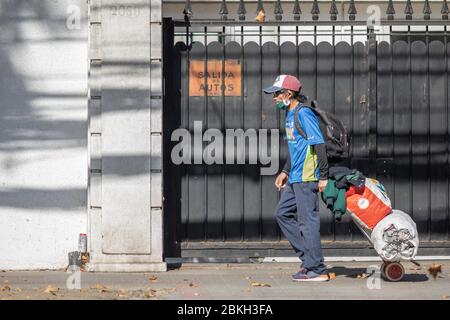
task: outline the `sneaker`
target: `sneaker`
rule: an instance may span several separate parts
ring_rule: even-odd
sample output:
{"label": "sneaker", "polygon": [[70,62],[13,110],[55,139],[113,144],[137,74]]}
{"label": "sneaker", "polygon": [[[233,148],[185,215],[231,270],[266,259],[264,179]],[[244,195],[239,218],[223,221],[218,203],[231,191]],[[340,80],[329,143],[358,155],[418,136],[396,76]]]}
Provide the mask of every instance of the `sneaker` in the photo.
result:
{"label": "sneaker", "polygon": [[312,271],[308,271],[305,273],[298,273],[294,276],[293,277],[293,281],[304,282],[322,282],[329,281],[329,277],[328,274],[318,274]]}
{"label": "sneaker", "polygon": [[293,279],[297,277],[298,275],[307,273],[309,271],[305,268],[304,267],[300,267],[299,271],[296,273],[292,275],[292,277]]}

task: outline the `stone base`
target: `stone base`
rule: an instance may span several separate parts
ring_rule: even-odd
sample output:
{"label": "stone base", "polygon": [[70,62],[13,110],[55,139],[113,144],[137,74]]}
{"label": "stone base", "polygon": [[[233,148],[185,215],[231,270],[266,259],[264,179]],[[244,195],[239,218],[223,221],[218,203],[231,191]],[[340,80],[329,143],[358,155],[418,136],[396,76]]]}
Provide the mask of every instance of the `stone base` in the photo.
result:
{"label": "stone base", "polygon": [[103,263],[97,264],[90,264],[86,267],[89,272],[167,272],[167,264],[164,262],[156,262],[154,263],[135,263],[131,264],[123,263],[107,264]]}

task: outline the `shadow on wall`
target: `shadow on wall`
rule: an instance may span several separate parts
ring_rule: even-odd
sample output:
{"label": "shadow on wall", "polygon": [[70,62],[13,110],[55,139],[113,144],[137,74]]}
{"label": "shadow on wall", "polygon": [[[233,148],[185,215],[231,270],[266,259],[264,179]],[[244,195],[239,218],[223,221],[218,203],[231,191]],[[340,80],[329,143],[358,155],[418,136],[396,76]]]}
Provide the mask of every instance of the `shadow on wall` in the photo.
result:
{"label": "shadow on wall", "polygon": [[[87,207],[87,135],[87,69],[86,60],[87,42],[86,0],[46,1],[2,0],[0,4],[0,100],[0,208],[83,210]],[[150,171],[151,160],[147,155],[134,154],[109,155],[93,161],[103,161],[111,175],[121,177],[145,174]],[[114,109],[102,110],[103,114],[127,111],[141,108],[143,97],[149,95],[148,91],[136,89],[133,98],[129,98],[129,92],[121,88],[107,88],[114,90]],[[115,66],[115,76],[120,77],[132,68],[140,69],[142,65],[148,66],[146,61],[110,61],[103,64],[103,68]],[[78,5],[81,10],[80,30],[69,30],[66,25],[69,5]]]}
{"label": "shadow on wall", "polygon": [[[43,112],[50,106],[53,108],[57,106],[58,110],[69,111],[75,100],[86,99],[85,92],[73,93],[69,86],[73,76],[63,72],[57,74],[51,69],[48,74],[35,75],[34,66],[42,63],[49,64],[44,56],[33,56],[33,50],[41,50],[46,54],[47,47],[51,47],[54,43],[58,41],[58,37],[51,34],[43,39],[41,35],[30,33],[30,39],[25,39],[23,33],[35,24],[26,25],[31,20],[35,20],[38,24],[47,23],[43,32],[52,32],[55,21],[50,20],[46,1],[21,1],[4,1],[0,8],[0,23],[2,31],[0,54],[1,75],[0,80],[0,106],[1,110],[0,143],[0,150],[9,152],[20,151],[27,149],[54,149],[72,147],[82,147],[86,145],[86,120],[53,120]],[[67,92],[56,91],[50,93],[47,86],[38,84],[45,82],[51,83],[67,81]],[[16,70],[19,61],[21,70]],[[85,70],[79,70],[79,74],[85,73]],[[18,59],[19,56],[31,59]],[[10,167],[3,165],[3,170]],[[22,64],[31,66],[24,68]],[[30,52],[24,54],[25,49]],[[39,91],[39,87],[46,90]],[[31,60],[36,57],[40,60]],[[59,19],[57,23],[63,23]],[[67,100],[69,105],[64,104]],[[39,39],[32,39],[35,36]]]}
{"label": "shadow on wall", "polygon": [[[76,153],[75,149],[84,151],[87,147],[87,124],[84,115],[86,111],[86,94],[81,81],[86,82],[86,70],[75,70],[72,66],[67,69],[61,67],[67,58],[64,51],[59,54],[58,49],[79,47],[78,42],[86,42],[87,38],[80,29],[72,33],[66,28],[64,15],[66,4],[59,8],[53,8],[54,2],[44,1],[2,0],[0,6],[0,107],[0,207],[10,207],[36,209],[47,208],[74,209],[86,206],[86,190],[81,188],[63,187],[69,185],[80,185],[84,178],[71,174],[58,176],[59,172],[52,172],[52,166],[59,157],[69,163]],[[49,186],[44,189],[34,188],[35,184]],[[54,11],[63,8],[63,14]],[[73,3],[77,1],[67,1],[67,5]]]}

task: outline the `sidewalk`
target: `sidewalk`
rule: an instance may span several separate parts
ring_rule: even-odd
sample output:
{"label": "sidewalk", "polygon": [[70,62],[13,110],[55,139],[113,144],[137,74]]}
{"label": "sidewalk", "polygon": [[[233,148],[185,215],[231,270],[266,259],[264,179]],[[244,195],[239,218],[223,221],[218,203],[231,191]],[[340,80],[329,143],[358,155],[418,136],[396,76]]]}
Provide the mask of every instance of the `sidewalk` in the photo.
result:
{"label": "sidewalk", "polygon": [[[420,268],[409,262],[403,263],[407,273],[401,282],[393,283],[382,280],[379,282],[372,276],[366,279],[364,274],[369,266],[380,266],[379,262],[336,262],[328,264],[329,272],[336,273],[336,278],[325,283],[299,283],[291,281],[291,275],[297,271],[298,264],[293,263],[229,264],[184,264],[181,268],[171,270],[165,273],[80,273],[81,290],[69,290],[65,284],[70,274],[63,271],[0,271],[0,300],[17,299],[164,299],[224,299],[265,299],[269,300],[286,299],[290,300],[325,299],[450,299],[450,261],[423,261]],[[434,280],[427,270],[434,263],[442,264],[442,272]],[[369,289],[370,285],[375,288],[378,283],[381,289]]]}

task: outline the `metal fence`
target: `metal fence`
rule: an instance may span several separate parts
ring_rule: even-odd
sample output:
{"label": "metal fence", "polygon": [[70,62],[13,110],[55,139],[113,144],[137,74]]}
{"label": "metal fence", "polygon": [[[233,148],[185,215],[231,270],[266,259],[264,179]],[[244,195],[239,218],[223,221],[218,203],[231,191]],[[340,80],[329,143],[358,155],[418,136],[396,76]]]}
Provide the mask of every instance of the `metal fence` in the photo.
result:
{"label": "metal fence", "polygon": [[[176,128],[186,128],[192,131],[194,121],[202,121],[204,130],[215,127],[223,132],[229,128],[277,128],[284,135],[284,114],[274,108],[270,97],[261,93],[264,87],[270,85],[277,74],[294,74],[302,80],[302,92],[311,99],[317,99],[323,108],[338,115],[349,129],[352,139],[349,165],[383,182],[395,208],[408,212],[417,223],[422,243],[422,253],[449,252],[449,168],[449,86],[448,75],[450,46],[448,42],[447,25],[435,20],[405,21],[387,20],[383,22],[390,32],[383,35],[374,28],[356,20],[323,22],[331,28],[329,35],[319,34],[320,21],[274,22],[275,35],[265,33],[261,25],[254,41],[244,41],[249,35],[244,30],[254,22],[245,22],[242,11],[238,21],[226,20],[226,1],[222,1],[221,21],[165,21],[165,67],[166,91],[164,111],[165,148],[164,152],[166,232],[168,255],[201,256],[245,256],[256,252],[261,255],[288,255],[290,251],[277,226],[272,213],[280,196],[274,185],[274,176],[261,176],[258,165],[174,165],[170,160],[170,151],[174,145],[169,134]],[[242,67],[240,96],[227,96],[224,91],[215,96],[189,94],[191,61],[202,61],[207,71],[209,61],[223,61],[223,71],[227,60],[238,61]],[[321,232],[326,254],[342,254],[342,250],[356,254],[368,246],[359,230],[353,225],[349,216],[338,222],[321,206]],[[286,142],[280,137],[280,162],[282,167],[287,155]],[[344,34],[350,41],[337,40],[336,27],[348,25]],[[306,40],[299,28],[309,24],[312,28],[311,40]],[[288,25],[296,31],[286,35],[280,28]],[[195,42],[190,30],[195,27],[201,28]],[[429,26],[442,25],[441,31],[430,31]],[[174,38],[182,34],[186,41],[174,43]],[[228,25],[241,30],[228,35]],[[412,30],[415,24],[425,26],[423,31]],[[208,28],[218,28],[223,33],[209,32]],[[276,41],[264,41],[264,36],[275,37]],[[397,25],[407,26],[403,30],[395,31]],[[329,36],[330,41],[318,41],[323,36]],[[189,17],[189,3],[184,10]],[[287,42],[282,36],[291,36]],[[234,40],[225,40],[232,35]]]}
{"label": "metal fence", "polygon": [[[335,0],[328,1],[328,3],[320,2],[316,0],[310,1],[283,1],[279,0],[269,1],[250,1],[240,0],[236,6],[234,1],[230,1],[222,0],[217,12],[217,16],[204,19],[209,21],[217,19],[224,21],[230,20],[230,15],[232,21],[247,21],[252,12],[248,13],[247,8],[251,6],[249,2],[256,2],[255,11],[256,15],[261,12],[268,16],[270,12],[266,9],[271,3],[273,7],[273,21],[280,22],[288,16],[292,21],[302,21],[309,12],[312,20],[318,22],[324,13],[329,13],[329,21],[347,20],[343,16],[344,13],[349,21],[358,21],[357,16],[367,12],[357,12],[357,5],[358,1],[353,0],[347,1],[348,5],[346,12],[340,12]],[[433,14],[432,7],[439,10],[441,20],[448,20],[449,8],[446,0],[441,1],[440,8],[435,7],[438,3],[426,0],[422,3],[407,1],[396,1],[390,0],[385,4],[384,19],[391,21],[399,19],[403,19],[411,21],[417,18],[428,21],[432,20]],[[203,20],[197,18],[203,15],[202,10],[204,3],[199,4],[199,12],[194,12],[192,4],[190,0],[186,0],[183,8],[184,20],[186,21]],[[237,12],[232,12],[227,8],[231,5],[235,6]],[[370,4],[364,2],[364,10]],[[284,7],[289,7],[292,11],[288,12]],[[423,15],[420,18],[417,11]],[[329,9],[325,8],[329,3]],[[419,6],[423,7],[419,12]]]}

